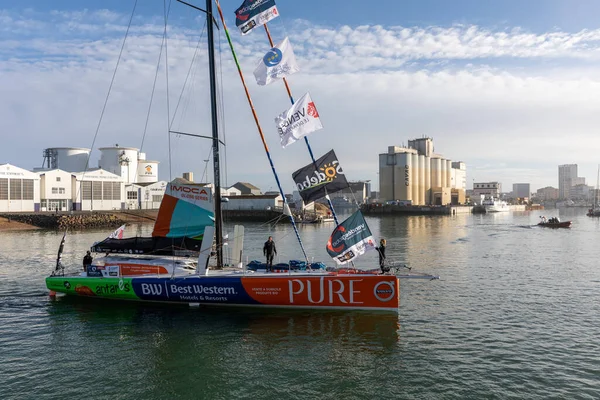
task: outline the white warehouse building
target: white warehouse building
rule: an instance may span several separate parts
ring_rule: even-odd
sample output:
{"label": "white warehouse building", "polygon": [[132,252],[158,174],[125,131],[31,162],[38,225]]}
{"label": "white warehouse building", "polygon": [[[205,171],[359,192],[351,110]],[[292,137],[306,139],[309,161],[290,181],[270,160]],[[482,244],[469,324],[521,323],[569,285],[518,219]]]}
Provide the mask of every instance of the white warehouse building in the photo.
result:
{"label": "white warehouse building", "polygon": [[0,212],[30,212],[39,211],[40,202],[39,177],[36,173],[6,163],[0,165]]}

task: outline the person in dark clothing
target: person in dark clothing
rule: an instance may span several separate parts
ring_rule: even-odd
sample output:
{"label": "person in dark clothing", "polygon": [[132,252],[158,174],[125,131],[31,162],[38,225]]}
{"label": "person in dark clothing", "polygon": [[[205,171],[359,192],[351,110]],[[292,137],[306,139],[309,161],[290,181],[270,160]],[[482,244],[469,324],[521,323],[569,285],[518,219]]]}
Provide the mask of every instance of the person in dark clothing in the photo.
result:
{"label": "person in dark clothing", "polygon": [[87,252],[83,259],[83,269],[84,271],[87,270],[87,266],[92,264],[93,259],[89,250]]}
{"label": "person in dark clothing", "polygon": [[274,241],[273,240],[271,236],[270,235],[268,239],[265,243],[263,248],[263,252],[266,257],[266,261],[267,271],[268,271],[272,268],[272,264],[274,256],[277,252]]}
{"label": "person in dark clothing", "polygon": [[381,238],[380,242],[379,247],[375,247],[378,252],[379,256],[379,265],[382,271],[382,272],[386,272],[385,269],[385,261],[386,255],[385,257],[386,244],[386,240]]}

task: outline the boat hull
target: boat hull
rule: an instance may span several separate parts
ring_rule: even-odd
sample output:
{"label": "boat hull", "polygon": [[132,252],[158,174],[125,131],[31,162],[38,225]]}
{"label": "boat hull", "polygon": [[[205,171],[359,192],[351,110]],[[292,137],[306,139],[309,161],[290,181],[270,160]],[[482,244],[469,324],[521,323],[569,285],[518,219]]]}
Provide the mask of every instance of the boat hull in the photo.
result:
{"label": "boat hull", "polygon": [[399,300],[399,279],[392,275],[287,275],[274,274],[251,276],[204,276],[192,275],[181,277],[160,276],[132,277],[109,277],[55,276],[46,278],[46,286],[52,291],[77,296],[96,298],[186,304],[304,308],[321,309],[376,310],[398,312]]}
{"label": "boat hull", "polygon": [[565,222],[553,223],[548,223],[550,222],[542,223],[543,222],[538,223],[538,226],[553,228],[567,228],[571,227],[572,222],[570,221],[563,221]]}

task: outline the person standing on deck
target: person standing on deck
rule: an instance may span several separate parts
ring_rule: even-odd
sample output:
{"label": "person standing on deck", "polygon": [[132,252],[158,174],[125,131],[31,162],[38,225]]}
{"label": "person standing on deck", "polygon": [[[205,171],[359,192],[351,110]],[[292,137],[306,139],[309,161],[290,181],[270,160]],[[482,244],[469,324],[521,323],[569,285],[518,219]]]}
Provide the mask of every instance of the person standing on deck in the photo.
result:
{"label": "person standing on deck", "polygon": [[267,241],[265,243],[263,248],[263,252],[266,257],[266,267],[267,271],[271,271],[274,255],[278,253],[277,252],[272,236],[269,236]]}
{"label": "person standing on deck", "polygon": [[92,264],[93,259],[89,250],[87,252],[83,259],[83,270],[86,271],[88,266]]}
{"label": "person standing on deck", "polygon": [[380,242],[379,247],[375,247],[378,252],[379,256],[379,265],[383,273],[385,271],[384,267],[385,263],[385,258],[386,258],[385,254],[386,244],[386,240],[381,238]]}

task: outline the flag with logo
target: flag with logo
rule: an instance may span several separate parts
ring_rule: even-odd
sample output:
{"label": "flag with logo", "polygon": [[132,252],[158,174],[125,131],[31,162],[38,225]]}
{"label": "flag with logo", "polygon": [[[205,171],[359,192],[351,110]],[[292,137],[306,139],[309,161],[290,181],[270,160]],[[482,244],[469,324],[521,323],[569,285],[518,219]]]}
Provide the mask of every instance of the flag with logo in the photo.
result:
{"label": "flag with logo", "polygon": [[315,131],[323,128],[320,120],[319,115],[314,103],[311,98],[309,93],[306,93],[290,108],[275,118],[275,120],[281,142],[283,148],[292,143]]}
{"label": "flag with logo", "polygon": [[112,233],[108,236],[108,238],[117,239],[123,239],[124,230],[126,226],[125,224],[118,228]]}
{"label": "flag with logo", "polygon": [[288,38],[286,37],[282,42],[268,51],[264,56],[254,71],[254,75],[258,84],[262,86],[267,85],[276,80],[298,72],[299,70],[293,50]]}
{"label": "flag with logo", "polygon": [[235,11],[236,17],[236,25],[241,31],[242,35],[246,35],[253,29],[258,26],[260,26],[277,17],[279,14],[274,0],[245,0],[241,6]]}
{"label": "flag with logo", "polygon": [[304,202],[309,203],[324,197],[328,194],[336,192],[346,188],[349,186],[342,169],[333,149],[314,162],[294,172],[292,175],[298,191]]}
{"label": "flag with logo", "polygon": [[365,220],[360,210],[358,210],[334,229],[327,243],[326,248],[329,255],[334,259],[337,264],[342,265],[351,261],[370,250],[375,249],[375,241]]}

